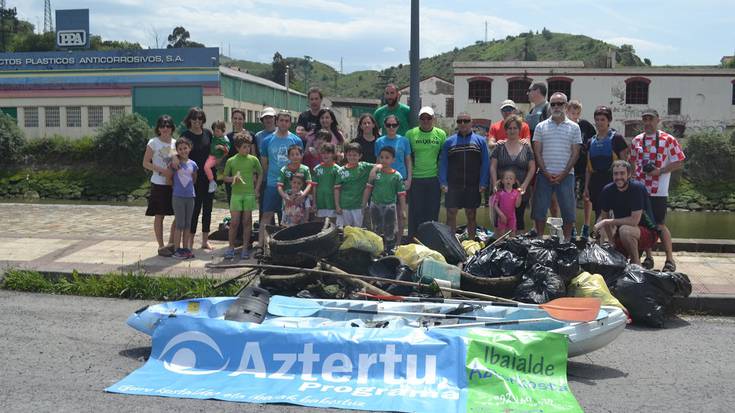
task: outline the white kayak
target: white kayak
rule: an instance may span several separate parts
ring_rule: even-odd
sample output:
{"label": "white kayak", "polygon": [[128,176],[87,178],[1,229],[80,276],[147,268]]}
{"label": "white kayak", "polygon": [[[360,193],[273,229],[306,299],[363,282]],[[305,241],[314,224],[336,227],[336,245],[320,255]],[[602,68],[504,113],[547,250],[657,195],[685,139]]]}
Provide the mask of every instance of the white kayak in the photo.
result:
{"label": "white kayak", "polygon": [[[594,320],[583,322],[570,322],[551,318],[546,311],[536,306],[512,307],[490,303],[472,306],[460,314],[463,319],[458,320],[445,315],[458,308],[458,304],[414,302],[386,302],[355,300],[305,299],[277,296],[273,296],[271,302],[294,302],[293,306],[285,305],[273,312],[272,305],[268,306],[268,314],[264,314],[261,324],[294,328],[379,328],[384,329],[407,328],[439,328],[457,330],[469,328],[487,328],[509,330],[549,331],[566,335],[569,341],[568,354],[571,357],[588,353],[603,347],[613,341],[625,329],[627,317],[620,308],[602,305]],[[238,301],[238,297],[208,297],[161,303],[144,307],[132,314],[127,321],[130,326],[148,335],[152,335],[160,320],[169,317],[190,317],[216,319],[227,323],[238,322],[225,317],[233,305],[242,306],[242,300]],[[443,319],[436,319],[426,313],[438,314]],[[481,322],[467,320],[475,317]]]}

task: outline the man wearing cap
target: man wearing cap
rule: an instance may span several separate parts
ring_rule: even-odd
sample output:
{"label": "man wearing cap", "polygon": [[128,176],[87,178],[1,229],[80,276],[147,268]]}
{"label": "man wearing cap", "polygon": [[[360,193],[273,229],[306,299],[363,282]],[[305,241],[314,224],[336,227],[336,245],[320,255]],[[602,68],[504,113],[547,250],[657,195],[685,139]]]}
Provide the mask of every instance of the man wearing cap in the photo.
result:
{"label": "man wearing cap", "polygon": [[472,240],[476,231],[476,210],[480,205],[482,193],[488,188],[489,174],[489,158],[487,144],[485,138],[473,132],[472,125],[472,119],[468,113],[462,111],[457,117],[458,132],[447,139],[444,143],[440,154],[439,171],[439,178],[441,189],[445,194],[445,205],[447,212],[447,222],[453,233],[456,232],[456,218],[459,209],[464,209],[467,220],[467,232]]}
{"label": "man wearing cap", "polygon": [[[505,119],[512,114],[517,114],[517,108],[515,102],[509,99],[502,102],[500,109],[502,119],[492,124],[488,133],[488,145],[491,151],[495,147],[497,143],[507,139],[507,134],[504,127],[504,123]],[[524,121],[521,126],[520,135],[520,140],[529,139],[531,136],[529,125]]]}
{"label": "man wearing cap", "polygon": [[307,96],[309,104],[309,109],[301,113],[300,114],[297,121],[297,126],[303,127],[307,135],[308,134],[314,131],[320,124],[319,117],[318,115],[321,109],[323,98],[323,92],[317,87],[312,87],[307,91]]}
{"label": "man wearing cap", "polygon": [[378,108],[374,113],[377,124],[381,129],[384,136],[386,132],[383,127],[385,119],[390,115],[395,115],[399,122],[399,126],[397,132],[398,135],[405,136],[409,126],[410,111],[410,107],[399,102],[400,94],[395,84],[390,84],[386,85],[384,92],[384,99],[386,104]]}
{"label": "man wearing cap", "polygon": [[411,147],[413,162],[412,181],[411,188],[409,192],[408,239],[412,240],[417,228],[422,222],[437,221],[439,216],[441,192],[438,177],[439,154],[446,139],[446,132],[439,128],[434,127],[435,114],[433,108],[429,106],[420,108],[419,117],[419,126],[409,130],[406,135]]}
{"label": "man wearing cap", "polygon": [[[255,134],[256,156],[260,157],[260,152],[262,147],[263,141],[266,137],[275,132],[276,128],[275,123],[275,119],[276,111],[271,107],[265,107],[260,115],[260,120],[263,126],[263,129]],[[263,188],[266,185],[262,185]]]}
{"label": "man wearing cap", "polygon": [[528,91],[529,102],[533,105],[528,114],[526,115],[525,120],[528,124],[532,139],[535,135],[535,127],[541,122],[549,118],[550,112],[550,106],[546,99],[547,89],[546,84],[538,82],[531,85]]}
{"label": "man wearing cap", "polygon": [[570,240],[571,232],[576,219],[576,205],[574,187],[574,166],[578,157],[582,141],[580,128],[578,124],[567,118],[565,114],[567,103],[567,98],[565,94],[558,92],[552,95],[550,101],[551,117],[536,126],[533,138],[533,149],[538,171],[532,206],[532,216],[534,220],[537,233],[542,236],[544,232],[547,211],[551,203],[552,193],[556,195],[562,214],[564,236],[565,240]]}
{"label": "man wearing cap", "polygon": [[[642,119],[644,132],[636,136],[631,143],[631,163],[635,169],[633,178],[644,184],[651,198],[651,204],[655,222],[661,234],[661,238],[666,252],[666,261],[662,271],[675,271],[676,267],[673,256],[672,241],[670,232],[665,223],[669,182],[672,172],[681,168],[686,157],[676,138],[657,128],[660,120],[657,110],[648,108],[642,112]],[[655,264],[648,248],[643,266],[651,269]]]}

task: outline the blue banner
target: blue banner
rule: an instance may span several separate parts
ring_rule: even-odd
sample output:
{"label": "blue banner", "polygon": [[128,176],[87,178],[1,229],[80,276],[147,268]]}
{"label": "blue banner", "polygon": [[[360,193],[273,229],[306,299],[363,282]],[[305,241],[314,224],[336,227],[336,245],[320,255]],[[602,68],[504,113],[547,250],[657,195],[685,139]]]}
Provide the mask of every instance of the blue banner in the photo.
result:
{"label": "blue banner", "polygon": [[[162,321],[153,334],[151,356],[145,365],[106,390],[118,393],[259,403],[285,403],[323,408],[328,407],[363,410],[437,413],[468,412],[469,376],[477,375],[478,362],[473,359],[468,367],[468,344],[473,341],[460,330],[387,329],[351,328],[287,328],[190,317],[172,317]],[[565,341],[565,336],[544,332],[522,332],[518,342],[539,342],[550,337]],[[470,400],[473,412],[478,408],[492,410],[496,399],[479,402]],[[512,337],[516,332],[498,331],[505,337]]]}

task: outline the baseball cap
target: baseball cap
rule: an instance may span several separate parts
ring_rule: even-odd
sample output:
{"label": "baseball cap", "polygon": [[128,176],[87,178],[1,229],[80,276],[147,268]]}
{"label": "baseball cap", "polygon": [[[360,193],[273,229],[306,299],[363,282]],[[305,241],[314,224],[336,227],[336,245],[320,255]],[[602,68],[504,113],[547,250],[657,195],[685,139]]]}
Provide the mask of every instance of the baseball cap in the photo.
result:
{"label": "baseball cap", "polygon": [[419,116],[423,115],[421,114],[426,114],[432,117],[436,116],[435,115],[433,108],[429,106],[425,106],[421,108],[419,112]]}
{"label": "baseball cap", "polygon": [[657,110],[650,108],[646,108],[648,109],[644,109],[641,114],[641,117],[648,116],[659,117]]}
{"label": "baseball cap", "polygon": [[508,99],[503,101],[500,108],[501,110],[507,107],[512,107],[513,109],[517,109],[515,102],[512,100]]}
{"label": "baseball cap", "polygon": [[260,119],[261,119],[267,116],[271,116],[275,117],[276,115],[274,108],[270,107],[265,107],[263,111],[261,112]]}

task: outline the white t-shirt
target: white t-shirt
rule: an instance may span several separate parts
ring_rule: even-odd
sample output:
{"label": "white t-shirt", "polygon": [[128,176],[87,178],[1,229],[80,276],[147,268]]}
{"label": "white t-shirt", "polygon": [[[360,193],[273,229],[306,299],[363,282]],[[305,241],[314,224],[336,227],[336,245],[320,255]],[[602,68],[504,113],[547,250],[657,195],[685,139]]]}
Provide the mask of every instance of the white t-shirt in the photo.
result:
{"label": "white t-shirt", "polygon": [[[153,152],[152,163],[159,168],[167,168],[172,158],[176,154],[175,145],[176,140],[172,138],[170,143],[166,143],[162,141],[156,136],[148,141],[147,145],[151,148]],[[159,185],[167,185],[166,177],[158,172],[153,172],[153,173],[150,179],[151,183]]]}

